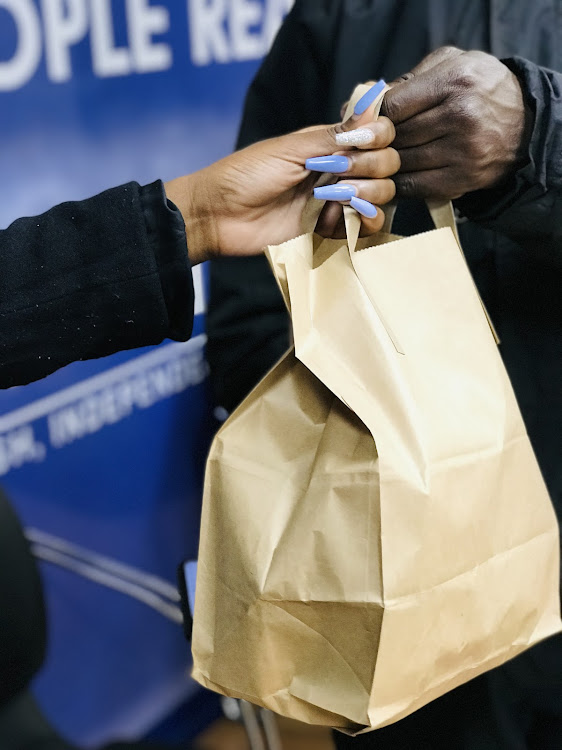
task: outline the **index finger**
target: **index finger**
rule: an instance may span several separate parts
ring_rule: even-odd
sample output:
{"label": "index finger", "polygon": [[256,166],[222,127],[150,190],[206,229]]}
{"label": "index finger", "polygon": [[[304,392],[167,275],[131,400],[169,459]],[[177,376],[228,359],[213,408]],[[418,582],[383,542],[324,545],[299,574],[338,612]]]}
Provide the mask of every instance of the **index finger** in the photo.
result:
{"label": "index finger", "polygon": [[345,130],[342,124],[335,126],[335,140],[338,146],[343,148],[374,149],[378,149],[385,148],[391,144],[395,137],[396,133],[394,125],[387,117],[379,117],[377,120],[369,122],[365,125],[352,130]]}
{"label": "index finger", "polygon": [[392,87],[409,80],[413,77],[425,72],[446,61],[448,61],[463,54],[463,50],[453,46],[443,46],[432,52],[422,59],[422,61],[408,72],[394,80],[388,85]]}

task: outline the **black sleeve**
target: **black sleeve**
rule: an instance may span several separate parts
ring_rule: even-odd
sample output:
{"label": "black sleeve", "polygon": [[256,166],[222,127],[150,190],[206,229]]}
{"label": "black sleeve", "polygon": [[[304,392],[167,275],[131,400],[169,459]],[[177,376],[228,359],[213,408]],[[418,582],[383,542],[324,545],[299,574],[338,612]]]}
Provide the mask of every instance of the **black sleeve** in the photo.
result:
{"label": "black sleeve", "polygon": [[322,10],[322,4],[310,3],[305,0],[297,0],[280,29],[271,49],[257,73],[247,93],[243,115],[236,148],[241,148],[260,140],[285,134],[301,128],[322,123],[324,119],[331,73],[330,63],[333,53],[334,35],[332,31],[340,14],[341,1],[324,4],[326,8]]}
{"label": "black sleeve", "polygon": [[[207,322],[208,343],[207,349],[215,400],[229,411],[235,407],[289,347],[288,315],[265,256],[251,258],[212,260],[210,272],[210,300]],[[270,52],[264,61],[248,91],[237,145],[239,149],[254,142],[322,122],[325,114],[325,88],[330,80],[323,61],[332,59],[323,46],[332,44],[328,26],[337,22],[340,3],[310,3],[297,0],[281,28]],[[331,6],[328,19],[323,5]]]}
{"label": "black sleeve", "polygon": [[193,318],[193,287],[183,220],[179,211],[166,197],[162,183],[158,182],[145,187],[132,183],[109,190],[87,200],[62,204],[37,217],[19,219],[0,233],[0,388],[24,384],[43,377],[73,361],[101,357],[118,351],[161,342],[166,337],[184,341],[190,336]]}
{"label": "black sleeve", "polygon": [[474,192],[456,202],[461,212],[477,223],[501,233],[519,243],[534,247],[543,257],[562,265],[562,74],[541,67],[521,58],[513,58],[502,61],[518,76],[534,120],[527,157],[527,163],[518,171],[510,182],[491,190]]}

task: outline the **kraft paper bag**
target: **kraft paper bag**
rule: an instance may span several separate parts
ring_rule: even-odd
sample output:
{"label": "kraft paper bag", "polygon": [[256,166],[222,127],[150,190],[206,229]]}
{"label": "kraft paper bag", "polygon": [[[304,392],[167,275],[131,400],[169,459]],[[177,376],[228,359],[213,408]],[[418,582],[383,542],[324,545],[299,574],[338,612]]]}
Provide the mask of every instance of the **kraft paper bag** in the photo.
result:
{"label": "kraft paper bag", "polygon": [[439,229],[403,239],[385,232],[358,241],[359,220],[346,208],[347,240],[324,239],[310,232],[267,252],[291,315],[295,346],[261,382],[218,432],[211,449],[206,472],[193,635],[194,678],[207,688],[266,707],[282,715],[355,733],[390,724],[559,630],[559,528],[493,334],[455,236],[451,206],[429,206]]}

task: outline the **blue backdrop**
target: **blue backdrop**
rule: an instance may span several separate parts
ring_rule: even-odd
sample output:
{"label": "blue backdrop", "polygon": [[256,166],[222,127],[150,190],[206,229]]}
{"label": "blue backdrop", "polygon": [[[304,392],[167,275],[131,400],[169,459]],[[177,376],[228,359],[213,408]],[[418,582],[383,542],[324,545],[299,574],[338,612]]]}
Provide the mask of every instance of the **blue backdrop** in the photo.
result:
{"label": "blue backdrop", "polygon": [[[232,150],[244,93],[292,0],[0,0],[0,162],[2,166],[1,227],[22,215],[34,215],[61,201],[80,199],[131,179],[144,183],[194,171]],[[203,464],[212,428],[204,351],[204,273],[196,273],[197,314],[193,339],[70,366],[37,383],[0,393],[0,475],[24,522],[174,581],[176,564],[196,552]],[[197,688],[187,679],[189,651],[179,628],[142,605],[60,569],[43,567],[50,627],[48,660],[34,688],[46,713],[71,740],[90,746],[112,737],[144,733]]]}

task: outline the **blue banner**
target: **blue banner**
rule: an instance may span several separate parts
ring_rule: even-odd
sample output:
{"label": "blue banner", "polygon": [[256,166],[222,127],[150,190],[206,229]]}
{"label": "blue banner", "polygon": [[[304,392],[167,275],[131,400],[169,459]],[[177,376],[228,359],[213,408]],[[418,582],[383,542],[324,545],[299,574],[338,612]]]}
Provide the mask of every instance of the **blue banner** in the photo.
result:
{"label": "blue banner", "polygon": [[[81,199],[132,179],[144,184],[197,170],[232,150],[245,91],[292,0],[0,0],[0,162],[2,166],[1,227],[22,215],[35,215],[62,201]],[[174,582],[176,564],[196,554],[204,459],[213,428],[204,351],[205,271],[194,274],[197,294],[194,338],[185,344],[171,343],[70,366],[37,383],[0,392],[0,476],[24,523]],[[180,628],[144,605],[47,563],[42,568],[47,596],[49,628],[48,660],[34,687],[42,707],[59,729],[73,742],[92,746],[115,736],[133,736],[150,728],[196,688],[186,678],[190,658]]]}

